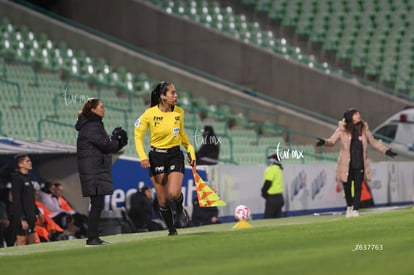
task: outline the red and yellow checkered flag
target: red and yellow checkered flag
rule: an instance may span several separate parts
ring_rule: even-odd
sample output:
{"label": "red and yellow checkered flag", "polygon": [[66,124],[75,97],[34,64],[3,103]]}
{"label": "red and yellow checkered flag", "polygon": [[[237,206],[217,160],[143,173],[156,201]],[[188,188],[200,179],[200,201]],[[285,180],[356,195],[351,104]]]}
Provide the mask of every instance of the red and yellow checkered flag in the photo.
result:
{"label": "red and yellow checkered flag", "polygon": [[227,204],[217,195],[216,190],[212,189],[199,175],[197,172],[195,167],[193,167],[192,170],[196,186],[196,190],[199,206],[202,207],[224,206]]}

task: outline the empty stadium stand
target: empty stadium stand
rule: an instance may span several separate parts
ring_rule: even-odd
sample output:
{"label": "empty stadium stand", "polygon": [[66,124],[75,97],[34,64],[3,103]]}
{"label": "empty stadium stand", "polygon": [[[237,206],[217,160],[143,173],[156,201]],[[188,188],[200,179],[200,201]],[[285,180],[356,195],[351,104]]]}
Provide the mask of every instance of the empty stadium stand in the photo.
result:
{"label": "empty stadium stand", "polygon": [[347,73],[343,76],[355,75],[360,78],[361,83],[374,86],[412,101],[414,96],[412,79],[413,75],[412,47],[414,42],[412,33],[413,25],[410,19],[413,11],[414,1],[390,1],[386,0],[364,1],[353,0],[347,1],[335,1],[331,0],[313,1],[296,0],[292,1],[271,1],[267,0],[259,1],[248,1],[240,1],[258,14],[272,21],[288,37],[310,53],[316,55],[318,59],[333,64]]}
{"label": "empty stadium stand", "polygon": [[[67,2],[55,2],[51,12],[43,10],[24,1],[13,1],[22,5],[21,10],[30,9],[75,27],[100,36],[128,48],[132,45],[136,51],[163,61],[180,70],[184,70],[220,84],[232,87],[255,97],[274,102],[280,100],[329,118],[336,121],[343,110],[353,106],[364,111],[364,116],[373,128],[392,114],[409,104],[407,100],[397,96],[395,90],[381,91],[377,82],[371,82],[371,86],[367,85],[362,78],[358,78],[342,69],[336,71],[334,65],[327,62],[329,70],[325,70],[318,55],[319,51],[310,55],[306,46],[295,44],[291,36],[296,36],[293,28],[285,32],[283,27],[272,24],[268,17],[259,14],[247,6],[241,5],[241,1],[191,1],[191,5],[213,14],[219,10],[218,19],[230,12],[236,22],[243,21],[242,26],[249,27],[240,31],[245,32],[253,38],[250,42],[216,28],[193,20],[180,13],[171,12],[159,5],[154,5],[152,1],[136,0],[126,0],[121,3],[110,1],[101,1]],[[44,19],[37,20],[33,26],[39,31],[47,30],[55,38],[65,40],[75,48],[85,50],[97,59],[103,57],[114,65],[134,69],[132,59],[126,61],[123,54],[111,54],[108,49],[95,43],[81,43],[86,37],[63,30],[63,25],[57,25],[61,32],[56,32],[54,26],[44,24]],[[281,44],[282,53],[261,46],[255,42],[256,38],[249,29],[253,25],[255,30],[260,30],[257,36],[266,37],[270,30],[277,44]],[[194,93],[199,93],[205,88],[169,69],[168,75],[185,82],[182,86],[188,88]],[[148,63],[143,64],[138,59],[133,60],[147,67],[146,71],[164,80],[168,74],[164,69],[160,71]],[[185,13],[189,1],[167,1]],[[14,20],[31,25],[32,19],[21,17],[20,12],[12,13]],[[208,94],[202,96],[215,103],[216,96]],[[99,14],[88,12],[94,9],[95,5],[100,5]],[[319,104],[321,98],[330,104]],[[9,8],[14,5],[3,2]],[[213,20],[212,16],[205,16],[209,20]],[[318,63],[322,64],[322,69],[318,67]]]}
{"label": "empty stadium stand", "polygon": [[[121,125],[131,134],[133,122],[145,109],[148,104],[148,94],[156,81],[148,77],[145,73],[135,74],[128,72],[123,67],[114,68],[101,59],[94,60],[88,56],[86,52],[73,50],[64,42],[56,42],[49,39],[46,34],[37,34],[32,32],[25,26],[18,26],[3,17],[0,21],[2,52],[2,74],[0,80],[0,85],[2,92],[1,111],[1,133],[6,136],[22,138],[32,141],[41,141],[45,138],[72,145],[76,143],[76,133],[73,127],[77,113],[87,97],[99,97],[104,101],[107,111],[105,123],[108,130]],[[247,114],[252,111],[263,112],[252,107],[223,102],[219,105],[209,104],[204,98],[192,98],[191,92],[185,90],[179,91],[179,102],[189,114],[186,121],[188,135],[196,139],[197,129],[201,129],[206,124],[211,124],[221,136],[221,161],[240,164],[257,164],[264,163],[266,153],[277,145],[288,146],[277,125],[277,116],[274,112],[265,114],[275,120],[258,123],[250,121]],[[133,141],[124,149],[127,156],[136,156]],[[314,160],[315,150],[308,146],[306,152],[310,154],[306,161]]]}
{"label": "empty stadium stand", "polygon": [[[107,129],[121,125],[131,133],[134,120],[148,105],[148,93],[157,81],[148,76],[150,72],[132,73],[122,66],[117,66],[89,51],[74,49],[65,41],[55,41],[49,38],[47,34],[32,32],[27,26],[15,25],[7,18],[1,18],[0,48],[2,69],[2,77],[0,84],[7,92],[4,110],[14,110],[1,113],[0,131],[5,135],[23,137],[38,141],[48,137],[73,145],[73,124],[82,102],[87,97],[94,96],[102,98],[106,105],[108,114],[105,122]],[[262,113],[266,120],[249,119],[249,112],[261,113],[252,106],[235,106],[229,101],[211,103],[206,97],[194,97],[192,90],[186,90],[179,88],[179,101],[188,113],[186,123],[187,131],[190,137],[206,124],[211,124],[223,138],[221,149],[221,161],[240,164],[257,164],[266,162],[264,156],[278,144],[288,149],[290,145],[304,152],[307,157],[302,160],[290,161],[294,163],[309,163],[322,160],[331,161],[336,160],[336,153],[319,155],[319,151],[315,152],[314,146],[291,143],[290,137],[294,134],[312,140],[314,136],[301,132],[293,131],[279,122],[277,113]],[[245,16],[235,14],[229,6],[225,8],[212,1],[191,1],[194,9],[194,3],[201,3],[201,10],[184,8],[189,1],[174,1],[175,5],[171,5],[172,1],[156,1],[169,13],[177,13],[197,22],[225,31],[246,43],[251,43],[290,57],[299,57],[316,64],[318,60],[313,57],[308,58],[301,53],[301,49],[289,46],[287,41],[276,39],[274,32],[264,31],[258,22],[251,24]],[[125,150],[126,155],[136,157],[135,150],[132,141]],[[206,16],[201,19],[206,10],[217,12],[216,20]],[[39,104],[39,111],[31,109],[35,104]],[[320,70],[330,70],[322,64]],[[20,126],[14,129],[13,123]]]}

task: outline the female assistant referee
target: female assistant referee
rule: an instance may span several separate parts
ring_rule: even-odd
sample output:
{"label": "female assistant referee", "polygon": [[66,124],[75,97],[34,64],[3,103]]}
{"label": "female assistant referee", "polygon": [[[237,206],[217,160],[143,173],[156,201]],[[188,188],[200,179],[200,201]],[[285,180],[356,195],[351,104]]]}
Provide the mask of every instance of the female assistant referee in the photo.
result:
{"label": "female assistant referee", "polygon": [[[183,153],[180,149],[180,145],[184,146],[188,152],[190,165],[195,165],[195,151],[193,147],[190,143],[184,129],[184,111],[181,107],[176,106],[177,98],[177,93],[173,84],[168,82],[163,81],[158,84],[151,94],[151,107],[146,110],[135,122],[135,143],[137,152],[143,168],[149,168],[149,174],[157,195],[161,214],[165,221],[170,235],[177,235],[176,226],[179,222],[182,227],[188,224],[188,217],[186,213],[183,209],[183,195],[181,192],[184,173],[184,157]],[[151,148],[148,157],[144,150],[143,142],[146,131],[149,127],[150,131],[150,140]],[[170,202],[175,202],[176,218],[176,223],[171,210]]]}

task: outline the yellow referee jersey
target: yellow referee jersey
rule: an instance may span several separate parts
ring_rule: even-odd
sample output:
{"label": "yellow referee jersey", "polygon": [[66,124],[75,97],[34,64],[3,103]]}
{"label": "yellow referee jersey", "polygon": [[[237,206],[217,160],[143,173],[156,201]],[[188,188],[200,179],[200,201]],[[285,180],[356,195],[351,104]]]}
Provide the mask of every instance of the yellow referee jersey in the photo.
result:
{"label": "yellow referee jersey", "polygon": [[144,150],[143,142],[146,131],[149,127],[150,133],[150,143],[152,147],[163,149],[167,149],[181,145],[183,145],[190,154],[192,159],[195,160],[195,153],[194,148],[190,143],[184,129],[184,110],[178,106],[174,106],[174,110],[171,112],[161,112],[157,105],[148,109],[135,121],[135,131],[134,133],[136,149],[140,160],[146,160],[148,157]]}

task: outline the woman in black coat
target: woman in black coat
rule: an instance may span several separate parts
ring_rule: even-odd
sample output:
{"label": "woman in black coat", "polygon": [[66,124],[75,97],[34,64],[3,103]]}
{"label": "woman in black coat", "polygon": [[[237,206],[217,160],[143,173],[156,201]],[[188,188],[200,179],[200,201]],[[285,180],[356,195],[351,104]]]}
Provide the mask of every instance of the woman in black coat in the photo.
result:
{"label": "woman in black coat", "polygon": [[113,193],[112,177],[112,154],[118,151],[127,144],[127,134],[122,128],[115,128],[110,138],[106,132],[102,121],[105,111],[102,101],[96,98],[91,98],[86,101],[78,115],[78,119],[75,127],[78,132],[77,145],[77,156],[79,173],[83,197],[90,197],[90,201],[91,205],[88,220],[88,229],[86,246],[108,244],[99,238],[99,219],[104,206],[104,196],[109,195]]}

